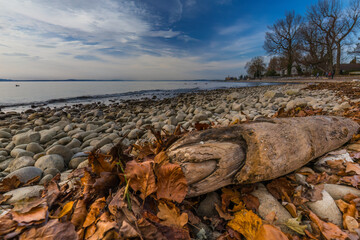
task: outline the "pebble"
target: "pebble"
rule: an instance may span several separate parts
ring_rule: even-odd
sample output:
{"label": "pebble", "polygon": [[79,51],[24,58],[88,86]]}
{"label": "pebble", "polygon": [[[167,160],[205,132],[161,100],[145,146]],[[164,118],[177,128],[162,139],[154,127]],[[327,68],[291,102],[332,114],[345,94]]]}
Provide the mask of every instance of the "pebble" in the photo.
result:
{"label": "pebble", "polygon": [[62,156],[55,154],[49,154],[51,155],[46,155],[42,157],[39,158],[35,163],[35,167],[37,167],[43,170],[44,171],[49,168],[55,168],[59,170],[60,172],[64,170],[65,166],[64,160]]}
{"label": "pebble", "polygon": [[306,205],[318,216],[323,219],[328,219],[328,221],[333,223],[339,226],[340,228],[342,225],[342,215],[336,204],[334,200],[327,191],[324,190],[322,191],[323,199],[315,202],[307,202]]}
{"label": "pebble", "polygon": [[6,204],[13,204],[20,201],[24,200],[28,198],[40,197],[42,192],[44,189],[44,187],[39,185],[34,185],[36,186],[30,186],[18,188],[10,191],[3,194],[5,196],[11,196],[9,195],[13,196],[4,203]]}
{"label": "pebble", "polygon": [[36,167],[28,166],[29,167],[24,167],[15,171],[12,172],[5,177],[6,178],[10,178],[14,176],[17,176],[21,183],[25,183],[34,178],[39,176],[40,178],[42,175],[43,171],[40,169]]}

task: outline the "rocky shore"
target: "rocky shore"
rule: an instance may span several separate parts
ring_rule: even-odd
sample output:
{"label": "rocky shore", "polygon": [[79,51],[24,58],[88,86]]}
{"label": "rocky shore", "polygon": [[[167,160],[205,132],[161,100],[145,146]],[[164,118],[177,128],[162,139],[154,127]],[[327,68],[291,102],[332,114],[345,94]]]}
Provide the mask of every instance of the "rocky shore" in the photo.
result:
{"label": "rocky shore", "polygon": [[12,112],[0,113],[0,180],[8,179],[16,175],[22,184],[38,177],[37,185],[22,187],[3,194],[13,196],[5,202],[2,208],[6,208],[6,204],[10,204],[28,197],[38,196],[43,189],[43,185],[50,181],[56,174],[61,173],[61,178],[60,182],[65,183],[71,171],[88,165],[87,152],[98,148],[104,153],[108,152],[116,143],[123,139],[123,143],[128,145],[141,141],[151,141],[154,137],[148,129],[149,125],[158,130],[163,130],[170,133],[174,131],[177,125],[181,125],[184,129],[192,130],[196,122],[223,126],[227,126],[232,123],[250,120],[255,120],[262,117],[272,117],[280,108],[291,109],[297,106],[302,106],[306,105],[329,112],[345,109],[350,107],[346,97],[341,99],[333,91],[327,90],[310,91],[303,88],[308,85],[302,84],[268,86],[207,91],[191,94],[182,94],[174,98],[161,100],[155,100],[127,101],[108,105],[97,103],[82,105],[65,106],[61,108],[41,108],[35,111],[31,109],[21,113]]}

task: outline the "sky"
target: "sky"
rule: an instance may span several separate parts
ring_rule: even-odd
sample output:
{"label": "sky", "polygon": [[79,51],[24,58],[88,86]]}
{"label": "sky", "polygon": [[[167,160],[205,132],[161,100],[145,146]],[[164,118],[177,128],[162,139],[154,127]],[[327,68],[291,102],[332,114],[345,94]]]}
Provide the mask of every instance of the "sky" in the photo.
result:
{"label": "sky", "polygon": [[264,38],[267,27],[283,16],[287,10],[294,10],[300,14],[304,13],[307,6],[316,2],[315,0],[260,0],[254,1],[232,0],[61,0],[0,0],[0,78],[9,79],[55,79],[101,79],[154,80],[224,79],[227,75],[238,76],[245,73],[244,66],[253,56],[266,56],[263,46]]}

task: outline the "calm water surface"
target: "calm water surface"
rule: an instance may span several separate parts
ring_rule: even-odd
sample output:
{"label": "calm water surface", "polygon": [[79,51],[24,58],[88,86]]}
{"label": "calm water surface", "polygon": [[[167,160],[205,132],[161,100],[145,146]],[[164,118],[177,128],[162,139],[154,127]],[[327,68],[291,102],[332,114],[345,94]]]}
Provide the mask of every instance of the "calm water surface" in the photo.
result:
{"label": "calm water surface", "polygon": [[44,82],[34,81],[21,82],[0,82],[0,107],[4,110],[22,110],[32,105],[46,104],[51,105],[61,105],[76,103],[84,103],[94,101],[104,101],[109,100],[134,99],[153,96],[162,97],[174,96],[179,93],[210,89],[267,85],[271,83],[243,83],[212,81],[101,81],[77,82],[73,81],[69,82],[59,81]]}

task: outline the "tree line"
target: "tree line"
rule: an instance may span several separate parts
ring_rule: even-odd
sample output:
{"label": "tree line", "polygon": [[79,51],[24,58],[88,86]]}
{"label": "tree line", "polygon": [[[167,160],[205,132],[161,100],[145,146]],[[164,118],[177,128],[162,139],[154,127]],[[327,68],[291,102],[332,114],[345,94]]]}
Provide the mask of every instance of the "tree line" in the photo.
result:
{"label": "tree line", "polygon": [[[318,2],[308,7],[304,16],[297,14],[293,11],[286,12],[284,17],[276,21],[273,25],[269,26],[265,36],[264,49],[272,57],[270,60],[267,73],[269,75],[275,75],[277,69],[287,69],[287,75],[291,75],[292,69],[294,65],[299,66],[297,70],[301,72],[300,64],[310,69],[313,73],[326,72],[333,72],[337,75],[340,74],[341,57],[345,45],[351,43],[351,38],[359,28],[360,6],[360,0],[350,0],[346,6],[339,0],[319,0]],[[262,57],[256,57],[246,64],[245,68],[250,76],[259,77],[266,70],[265,65]]]}

